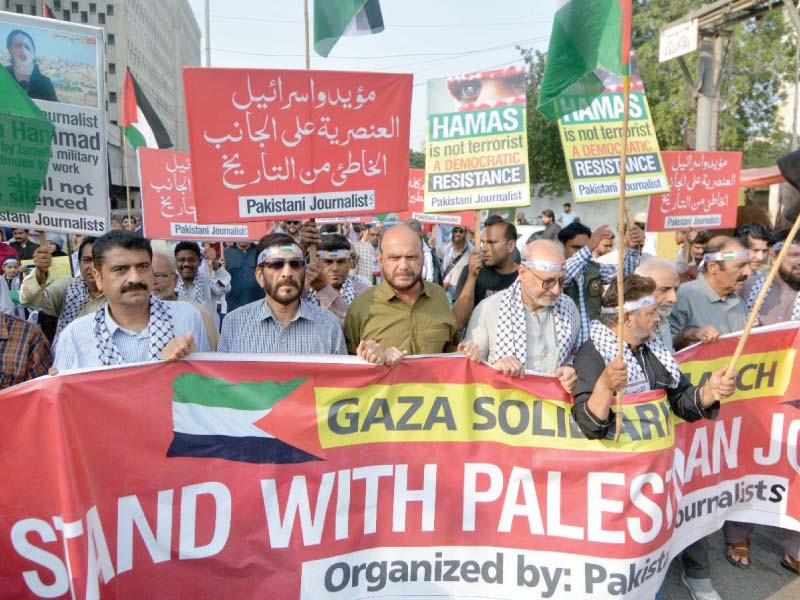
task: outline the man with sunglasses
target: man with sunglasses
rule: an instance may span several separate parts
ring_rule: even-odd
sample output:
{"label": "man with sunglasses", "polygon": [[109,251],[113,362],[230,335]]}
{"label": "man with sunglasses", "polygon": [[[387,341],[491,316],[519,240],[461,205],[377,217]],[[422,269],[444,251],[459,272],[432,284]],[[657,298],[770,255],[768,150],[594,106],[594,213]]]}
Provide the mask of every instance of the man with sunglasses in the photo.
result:
{"label": "man with sunglasses", "polygon": [[288,235],[293,239],[295,243],[300,243],[300,232],[302,225],[301,220],[285,220],[284,223],[284,232]]}
{"label": "man with sunglasses", "polygon": [[518,268],[519,277],[509,288],[482,301],[473,313],[466,331],[465,341],[459,348],[472,360],[479,362],[485,359],[508,376],[522,376],[526,369],[558,377],[565,389],[570,392],[576,380],[575,371],[570,364],[578,335],[579,318],[577,308],[572,300],[563,293],[565,259],[563,246],[550,240],[536,240],[526,246],[522,263]]}
{"label": "man with sunglasses", "polygon": [[453,299],[453,292],[463,270],[468,265],[470,253],[473,251],[473,246],[466,237],[466,229],[462,226],[453,226],[451,233],[451,241],[446,244],[438,250],[443,274],[443,285],[451,302]]}
{"label": "man with sunglasses", "polygon": [[347,350],[339,321],[333,314],[301,298],[305,277],[306,268],[303,249],[288,234],[268,234],[261,239],[257,247],[255,278],[266,293],[266,298],[243,306],[228,314],[223,322],[218,351],[236,353],[307,354],[346,354]]}
{"label": "man with sunglasses", "polygon": [[369,287],[359,278],[350,276],[351,258],[350,242],[343,235],[337,234],[323,236],[317,251],[319,266],[311,265],[306,268],[306,282],[310,290],[306,299],[310,302],[330,311],[343,323],[348,308],[354,299]]}

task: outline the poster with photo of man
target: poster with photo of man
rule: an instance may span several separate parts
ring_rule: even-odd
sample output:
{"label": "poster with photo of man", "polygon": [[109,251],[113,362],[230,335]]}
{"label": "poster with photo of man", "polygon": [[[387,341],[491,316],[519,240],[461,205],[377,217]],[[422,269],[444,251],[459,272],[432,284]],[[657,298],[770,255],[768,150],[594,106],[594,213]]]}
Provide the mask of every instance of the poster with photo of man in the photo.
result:
{"label": "poster with photo of man", "polygon": [[[49,167],[34,213],[0,212],[0,226],[93,235],[101,235],[108,230],[109,219],[104,71],[104,34],[101,28],[11,13],[1,12],[0,17],[0,68],[5,69],[28,95],[55,127],[49,159]],[[20,123],[0,130],[4,160],[23,162],[28,158],[22,155],[27,137],[35,134]]]}

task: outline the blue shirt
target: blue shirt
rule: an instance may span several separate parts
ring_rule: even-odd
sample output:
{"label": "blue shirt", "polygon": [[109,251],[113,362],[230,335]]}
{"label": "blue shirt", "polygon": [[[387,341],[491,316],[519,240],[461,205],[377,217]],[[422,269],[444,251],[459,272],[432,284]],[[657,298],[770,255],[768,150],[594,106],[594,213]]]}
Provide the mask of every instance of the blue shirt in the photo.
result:
{"label": "blue shirt", "polygon": [[285,326],[273,316],[266,300],[258,300],[229,313],[223,321],[217,352],[242,353],[294,354],[348,354],[341,326],[337,318],[330,312],[301,299],[299,309],[291,321]]}
{"label": "blue shirt", "polygon": [[[59,335],[54,351],[56,356],[53,366],[59,370],[98,367],[104,366],[99,358],[98,345],[93,331],[96,311],[72,321]],[[107,304],[97,310],[104,310],[105,322],[112,340],[123,359],[124,363],[148,362],[149,358],[149,326],[139,333],[121,327],[112,319]],[[206,331],[200,313],[190,303],[177,301],[166,301],[175,337],[191,332],[199,352],[209,352],[210,348]]]}

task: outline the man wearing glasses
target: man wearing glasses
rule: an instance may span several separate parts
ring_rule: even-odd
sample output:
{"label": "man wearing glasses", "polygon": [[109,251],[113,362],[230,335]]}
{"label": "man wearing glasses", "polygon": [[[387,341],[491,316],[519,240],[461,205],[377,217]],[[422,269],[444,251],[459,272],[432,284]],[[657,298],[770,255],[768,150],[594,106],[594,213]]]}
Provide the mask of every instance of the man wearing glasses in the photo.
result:
{"label": "man wearing glasses", "polygon": [[575,371],[571,365],[573,351],[578,339],[579,319],[577,308],[572,300],[562,293],[565,274],[565,259],[563,247],[559,243],[548,240],[536,240],[526,246],[522,263],[518,268],[519,277],[510,287],[483,300],[474,311],[468,325],[464,342],[459,349],[476,362],[486,360],[507,375],[522,376],[526,369],[557,377],[567,391],[571,392],[576,380]]}
{"label": "man wearing glasses", "polygon": [[288,234],[269,234],[261,239],[256,250],[255,278],[266,293],[266,300],[258,300],[239,308],[228,314],[224,321],[218,347],[218,352],[245,353],[304,354],[348,354],[339,321],[332,313],[306,301],[301,298],[305,277],[305,263],[303,250]]}

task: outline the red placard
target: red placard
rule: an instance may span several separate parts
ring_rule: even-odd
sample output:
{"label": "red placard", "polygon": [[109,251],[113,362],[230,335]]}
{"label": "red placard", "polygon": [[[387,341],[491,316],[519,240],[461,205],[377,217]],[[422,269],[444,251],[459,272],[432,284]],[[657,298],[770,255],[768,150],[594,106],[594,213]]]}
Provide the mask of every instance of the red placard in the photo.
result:
{"label": "red placard", "polygon": [[664,231],[693,228],[700,229],[733,228],[736,224],[742,153],[735,152],[665,151],[662,155],[670,186],[670,193],[651,196],[647,226],[647,231]]}
{"label": "red placard", "polygon": [[217,240],[257,240],[274,229],[272,223],[259,222],[224,224],[197,224],[194,192],[192,180],[190,155],[186,153],[140,147],[138,151],[140,188],[142,201],[143,227],[145,236],[154,239]]}
{"label": "red placard", "polygon": [[412,74],[317,71],[187,68],[183,70],[189,140],[196,186],[206,192],[197,202],[198,222],[227,222],[399,212],[407,208],[405,191],[409,156],[409,129]]}
{"label": "red placard", "polygon": [[438,224],[451,226],[474,227],[475,221],[475,211],[450,212],[446,213],[424,213],[424,183],[425,173],[424,169],[409,169],[408,194],[408,204],[409,210],[398,215],[398,219],[402,221],[412,219],[416,220],[423,224]]}

